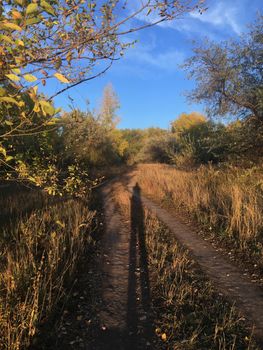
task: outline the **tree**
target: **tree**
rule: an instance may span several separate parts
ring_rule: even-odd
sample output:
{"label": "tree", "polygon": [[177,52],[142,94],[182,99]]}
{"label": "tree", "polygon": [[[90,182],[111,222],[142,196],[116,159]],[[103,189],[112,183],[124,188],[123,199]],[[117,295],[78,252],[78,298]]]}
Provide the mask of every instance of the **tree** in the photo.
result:
{"label": "tree", "polygon": [[85,112],[74,110],[63,115],[63,126],[61,136],[62,149],[61,151],[64,164],[71,164],[76,160],[86,168],[93,169],[91,168],[114,164],[119,162],[123,152],[123,147],[125,147],[118,129],[109,129],[107,124],[106,126],[89,111]]}
{"label": "tree", "polygon": [[183,113],[175,120],[171,124],[171,131],[177,138],[179,146],[179,150],[174,157],[174,161],[177,165],[181,165],[189,167],[201,164],[222,162],[227,159],[227,154],[230,149],[230,138],[226,131],[226,127],[222,124],[216,123],[208,119],[203,115],[196,112],[189,113]]}
{"label": "tree", "polygon": [[101,104],[99,109],[98,118],[102,125],[108,129],[110,130],[115,128],[115,127],[119,121],[119,119],[117,115],[116,114],[117,109],[120,107],[119,102],[117,95],[114,90],[112,85],[108,84],[104,89]]}
{"label": "tree", "polygon": [[123,154],[123,159],[126,163],[130,164],[134,164],[136,160],[136,157],[140,151],[143,146],[144,139],[145,135],[144,134],[144,130],[140,129],[120,129],[121,136],[124,141],[125,143],[126,141],[127,146]]}
{"label": "tree", "polygon": [[180,114],[178,118],[175,120],[171,122],[171,131],[179,136],[186,131],[192,127],[201,124],[205,123],[207,121],[206,117],[201,114],[201,113],[196,112],[192,112],[190,113],[184,113]]}
{"label": "tree", "polygon": [[190,98],[196,102],[203,102],[207,105],[207,109],[210,116],[218,116],[233,115],[244,118],[251,117],[263,123],[263,72],[262,68],[263,62],[263,16],[259,16],[256,22],[250,27],[250,31],[242,36],[236,41],[227,41],[221,44],[206,41],[205,44],[198,46],[194,49],[194,55],[185,63],[184,68],[189,71],[189,76],[196,80],[196,88],[190,93]]}
{"label": "tree", "polygon": [[[203,0],[182,0],[176,1],[146,0],[141,2],[137,8],[132,6],[133,2],[118,0],[63,0],[2,0],[0,4],[0,129],[0,161],[4,175],[11,159],[7,148],[12,146],[14,138],[24,136],[43,133],[56,127],[58,110],[54,108],[52,101],[55,96],[81,83],[95,78],[107,71],[115,61],[121,57],[124,51],[130,44],[121,39],[127,34],[145,28],[164,21],[173,19],[197,8],[201,11]],[[52,96],[44,96],[38,93],[39,85],[45,87],[49,79],[55,79],[66,87],[62,87]],[[133,20],[141,14],[147,16],[149,20],[142,22]],[[19,172],[21,165],[17,164],[11,168]],[[32,180],[33,176],[23,170],[23,174]]]}
{"label": "tree", "polygon": [[[0,60],[0,102],[5,105],[19,108],[23,118],[30,118],[32,114],[41,108],[45,114],[53,115],[55,111],[45,100],[36,100],[37,85],[41,84],[45,86],[48,79],[56,79],[67,86],[59,90],[56,95],[82,82],[95,78],[111,67],[112,63],[120,58],[124,50],[130,45],[121,40],[124,35],[176,17],[197,8],[201,8],[202,0],[183,0],[177,1],[145,0],[137,7],[129,1],[113,0],[109,1],[103,0],[99,2],[95,0],[67,0],[63,1],[55,0],[2,0],[0,6],[0,33],[1,37]],[[134,23],[142,23],[131,21],[141,14],[149,16],[151,11],[154,15],[137,27]],[[24,102],[21,97],[21,93],[27,93],[33,104],[33,108],[27,110]],[[8,88],[13,85],[17,90],[15,94]],[[26,124],[25,120],[19,129]],[[156,19],[150,22],[150,18]],[[52,100],[53,96],[48,99]]]}
{"label": "tree", "polygon": [[162,135],[156,135],[150,136],[146,132],[147,137],[143,146],[137,156],[136,160],[142,162],[149,162],[170,163],[174,163],[174,159],[176,155],[179,150],[179,146],[177,138],[172,134],[164,130],[163,131]]}

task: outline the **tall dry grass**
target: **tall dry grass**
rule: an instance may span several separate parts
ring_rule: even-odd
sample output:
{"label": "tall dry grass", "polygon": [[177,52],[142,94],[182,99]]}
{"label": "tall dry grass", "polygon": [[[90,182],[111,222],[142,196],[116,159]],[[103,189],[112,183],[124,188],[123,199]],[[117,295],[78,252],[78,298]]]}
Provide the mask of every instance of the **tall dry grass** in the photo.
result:
{"label": "tall dry grass", "polygon": [[143,191],[148,195],[171,206],[178,208],[182,208],[193,214],[201,222],[210,226],[210,229],[214,228],[219,232],[223,232],[244,251],[251,246],[251,254],[263,264],[263,173],[262,169],[242,170],[236,168],[220,169],[216,169],[212,167],[204,167],[191,171],[184,171],[176,169],[170,166],[157,164],[149,164],[147,165],[139,165],[136,174],[137,179]]}
{"label": "tall dry grass", "polygon": [[[12,201],[11,210],[18,215],[18,219],[8,225],[2,227],[0,234],[0,343],[0,349],[17,350],[24,349],[29,345],[37,330],[40,323],[51,315],[55,306],[65,295],[65,284],[71,282],[79,258],[91,240],[89,233],[94,213],[89,211],[84,204],[73,200],[45,206],[37,210],[30,210],[27,215],[19,215],[23,209],[21,199],[27,199],[29,204],[32,196],[33,203],[40,194],[28,192],[17,196],[13,196],[4,202]],[[47,198],[44,203],[48,203]]]}
{"label": "tall dry grass", "polygon": [[[178,244],[174,236],[160,220],[148,210],[144,209],[144,229],[146,241],[148,267],[150,274],[150,284],[152,325],[155,330],[155,336],[152,345],[153,349],[166,350],[214,349],[219,350],[252,350],[259,349],[255,343],[250,331],[246,329],[243,318],[238,314],[235,308],[214,290],[211,284],[201,271],[185,249]],[[116,182],[112,187],[112,197],[118,205],[120,211],[126,220],[130,219],[131,195],[124,183]]]}
{"label": "tall dry grass", "polygon": [[153,309],[155,316],[155,332],[158,339],[156,348],[166,350],[175,349],[179,350],[202,349],[230,350],[253,349],[259,349],[252,339],[250,332],[244,327],[244,321],[233,306],[225,301],[213,288],[210,282],[199,269],[186,250],[179,246],[171,232],[150,212],[145,211],[145,226],[147,245],[149,268],[151,275],[151,290]]}

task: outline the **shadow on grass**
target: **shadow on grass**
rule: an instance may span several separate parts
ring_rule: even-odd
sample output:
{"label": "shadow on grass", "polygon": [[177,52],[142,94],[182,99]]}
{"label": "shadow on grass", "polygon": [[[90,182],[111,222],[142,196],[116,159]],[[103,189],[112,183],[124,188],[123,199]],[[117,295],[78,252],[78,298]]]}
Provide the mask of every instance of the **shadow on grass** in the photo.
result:
{"label": "shadow on grass", "polygon": [[[141,190],[137,182],[133,189],[131,201],[131,227],[129,253],[129,266],[128,289],[127,321],[127,328],[129,336],[126,349],[134,349],[138,348],[138,342],[139,334],[142,331],[145,343],[150,342],[152,335],[152,331],[150,311],[151,307],[148,260],[145,237],[144,216],[144,212],[141,197]],[[142,330],[137,328],[139,323],[142,324]],[[141,318],[138,314],[138,306],[140,308]],[[137,293],[138,289],[140,290],[140,294]],[[137,274],[140,277],[137,279]]]}

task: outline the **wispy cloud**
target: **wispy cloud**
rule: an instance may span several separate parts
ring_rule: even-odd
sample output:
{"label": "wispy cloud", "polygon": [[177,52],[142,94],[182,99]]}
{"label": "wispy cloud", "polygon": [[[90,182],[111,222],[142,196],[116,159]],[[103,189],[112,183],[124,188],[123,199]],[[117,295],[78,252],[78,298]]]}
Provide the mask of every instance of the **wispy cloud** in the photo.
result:
{"label": "wispy cloud", "polygon": [[136,48],[130,50],[125,60],[131,62],[134,64],[140,64],[144,65],[147,70],[147,66],[154,67],[161,70],[171,72],[169,71],[174,71],[178,69],[178,65],[182,63],[186,57],[184,52],[174,49],[159,53],[149,47],[145,46],[139,46]]}
{"label": "wispy cloud", "polygon": [[[241,0],[245,3],[240,6],[240,0],[218,0],[216,1],[208,0],[208,10],[201,14],[198,11],[187,14],[183,18],[179,18],[172,21],[167,21],[159,23],[158,26],[165,28],[171,28],[186,33],[196,33],[207,36],[215,40],[219,32],[221,37],[224,31],[227,35],[235,34],[239,35],[244,29],[244,7],[248,4],[248,0]],[[139,20],[147,23],[155,21],[157,18],[156,14],[145,15],[145,13],[142,13],[136,17]],[[257,2],[259,0],[249,0],[251,1]]]}
{"label": "wispy cloud", "polygon": [[[130,48],[126,53],[124,57],[114,68],[114,73],[119,75],[140,77],[142,79],[153,79],[162,77],[164,74],[169,75],[175,73],[179,70],[178,66],[183,63],[186,58],[186,53],[182,50],[175,48],[168,48],[165,50],[160,50],[159,45],[160,44],[155,37],[152,35],[150,40],[148,36],[147,42],[139,42],[135,44],[134,48]],[[152,75],[154,70],[154,76]]]}
{"label": "wispy cloud", "polygon": [[236,5],[228,6],[230,5],[226,1],[219,2],[214,6],[216,7],[209,8],[205,13],[201,14],[197,12],[194,12],[190,13],[190,17],[191,17],[205,23],[207,23],[214,26],[221,26],[219,27],[227,26],[231,28],[236,34],[240,34],[241,32],[241,28],[238,22],[238,6]]}

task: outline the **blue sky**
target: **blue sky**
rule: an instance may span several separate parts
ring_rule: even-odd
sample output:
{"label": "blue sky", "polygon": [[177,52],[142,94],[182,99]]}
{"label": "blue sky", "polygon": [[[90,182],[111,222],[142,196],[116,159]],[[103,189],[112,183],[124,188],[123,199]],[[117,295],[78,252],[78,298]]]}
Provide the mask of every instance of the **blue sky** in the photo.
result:
{"label": "blue sky", "polygon": [[[263,10],[263,0],[209,0],[208,9],[201,17],[198,13],[193,13],[182,19],[165,23],[136,33],[130,38],[138,40],[136,45],[128,50],[123,58],[115,63],[113,67],[103,76],[83,84],[56,98],[56,106],[60,106],[66,110],[69,103],[68,94],[74,101],[74,105],[81,109],[86,110],[86,100],[90,100],[90,107],[95,108],[99,104],[104,86],[108,83],[112,84],[119,98],[121,107],[118,112],[121,119],[119,128],[143,128],[153,126],[165,128],[169,127],[169,123],[177,117],[181,112],[203,111],[203,105],[190,105],[183,93],[188,91],[194,86],[194,82],[187,79],[186,74],[178,66],[188,57],[192,54],[193,40],[202,40],[205,36],[215,41],[221,41],[230,37],[235,38],[241,33],[247,30],[247,25],[255,19],[258,12]],[[58,86],[53,85],[52,89],[56,90]],[[142,18],[142,22],[146,19]]]}

